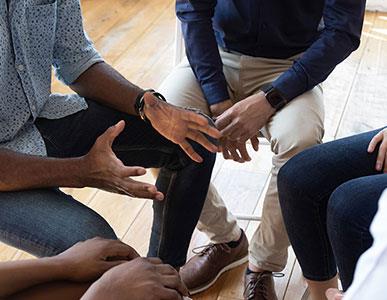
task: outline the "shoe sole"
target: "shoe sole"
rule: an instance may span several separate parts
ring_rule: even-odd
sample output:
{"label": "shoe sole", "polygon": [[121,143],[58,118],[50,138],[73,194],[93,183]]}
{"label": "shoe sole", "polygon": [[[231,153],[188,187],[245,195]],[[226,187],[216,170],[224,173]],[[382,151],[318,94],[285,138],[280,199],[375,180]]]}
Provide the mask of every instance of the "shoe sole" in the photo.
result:
{"label": "shoe sole", "polygon": [[222,269],[221,269],[217,275],[213,280],[206,284],[202,286],[192,290],[189,290],[190,294],[192,295],[197,294],[206,290],[216,283],[215,282],[219,279],[219,278],[222,274],[247,262],[248,260],[248,255],[246,255],[246,256],[226,266]]}

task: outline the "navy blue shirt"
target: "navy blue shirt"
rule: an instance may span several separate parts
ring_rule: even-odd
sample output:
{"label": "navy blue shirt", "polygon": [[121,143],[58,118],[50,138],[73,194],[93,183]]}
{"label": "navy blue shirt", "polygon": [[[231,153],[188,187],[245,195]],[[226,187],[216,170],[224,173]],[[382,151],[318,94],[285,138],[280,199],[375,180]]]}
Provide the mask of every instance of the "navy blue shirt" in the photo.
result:
{"label": "navy blue shirt", "polygon": [[273,84],[284,96],[289,101],[325,80],[335,67],[359,46],[365,8],[365,0],[227,0],[176,0],[176,6],[177,16],[181,21],[188,59],[209,104],[215,104],[230,98],[228,92],[218,48],[220,47],[243,54],[258,57],[283,59],[302,53],[301,58],[296,61],[293,66],[280,76]]}

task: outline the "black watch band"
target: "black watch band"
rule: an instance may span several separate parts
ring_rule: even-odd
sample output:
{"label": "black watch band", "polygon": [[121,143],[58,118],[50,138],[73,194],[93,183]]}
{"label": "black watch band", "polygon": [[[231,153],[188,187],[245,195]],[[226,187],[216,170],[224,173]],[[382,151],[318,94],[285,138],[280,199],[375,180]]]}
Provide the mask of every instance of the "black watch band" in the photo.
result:
{"label": "black watch band", "polygon": [[148,92],[160,100],[166,102],[166,101],[165,97],[161,94],[157,92],[152,89],[148,89],[143,91],[136,97],[134,108],[135,108],[135,110],[142,120],[148,123],[150,123],[148,119],[145,114],[144,109],[145,104],[144,99],[145,94]]}
{"label": "black watch band", "polygon": [[279,110],[284,107],[287,103],[287,100],[282,96],[280,92],[271,85],[262,88],[262,90],[265,94],[265,96],[267,100],[274,109]]}

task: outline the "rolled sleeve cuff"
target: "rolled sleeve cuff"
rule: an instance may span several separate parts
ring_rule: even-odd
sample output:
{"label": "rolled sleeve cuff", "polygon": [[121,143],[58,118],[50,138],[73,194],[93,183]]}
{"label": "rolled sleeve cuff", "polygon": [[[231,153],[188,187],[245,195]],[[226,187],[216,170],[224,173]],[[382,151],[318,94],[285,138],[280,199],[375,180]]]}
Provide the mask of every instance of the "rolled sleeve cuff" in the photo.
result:
{"label": "rolled sleeve cuff", "polygon": [[104,61],[98,52],[93,48],[88,51],[88,54],[82,58],[74,63],[65,64],[61,66],[61,68],[56,70],[56,77],[67,85],[71,84],[82,74],[93,65],[100,62]]}
{"label": "rolled sleeve cuff", "polygon": [[308,90],[308,80],[304,70],[300,66],[299,68],[295,64],[292,68],[285,72],[272,83],[273,87],[279,91],[285,98],[288,102],[292,100],[296,97],[302,94]]}
{"label": "rolled sleeve cuff", "polygon": [[216,82],[218,83],[214,83],[203,85],[202,84],[202,89],[205,96],[209,105],[211,105],[219,103],[229,99],[230,98],[229,93],[227,87],[227,83],[225,82]]}

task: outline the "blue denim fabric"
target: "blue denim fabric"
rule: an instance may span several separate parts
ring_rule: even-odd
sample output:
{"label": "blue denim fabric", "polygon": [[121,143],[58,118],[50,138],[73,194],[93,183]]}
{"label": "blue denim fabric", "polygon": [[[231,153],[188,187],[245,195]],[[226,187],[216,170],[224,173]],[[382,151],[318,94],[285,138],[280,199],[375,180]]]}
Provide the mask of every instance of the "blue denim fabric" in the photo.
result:
{"label": "blue denim fabric", "polygon": [[[175,266],[184,265],[191,236],[198,220],[206,196],[215,159],[215,154],[210,153],[196,143],[191,144],[205,160],[200,164],[191,161],[179,147],[157,133],[152,127],[136,117],[121,113],[92,101],[88,100],[88,109],[58,120],[38,119],[36,124],[45,141],[48,155],[52,157],[74,157],[86,154],[99,136],[110,126],[121,120],[125,120],[126,128],[113,144],[113,150],[126,166],[162,167],[156,185],[166,196],[165,200],[154,205],[154,221],[149,252],[151,256],[158,256],[165,262]],[[114,232],[104,219],[92,210],[56,189],[46,189],[20,192],[0,193],[0,240],[39,256],[54,255],[66,249],[78,241],[98,236],[109,238],[116,238]]]}
{"label": "blue denim fabric", "polygon": [[369,232],[369,226],[377,210],[378,202],[382,192],[387,186],[387,174],[375,171],[376,156],[378,149],[372,155],[366,151],[371,138],[380,130],[376,130],[313,147],[292,158],[279,172],[278,183],[279,194],[282,212],[289,237],[304,274],[307,279],[319,281],[327,280],[335,276],[338,267],[344,290],[348,288],[352,281],[356,263],[361,254],[372,245],[372,237]]}

